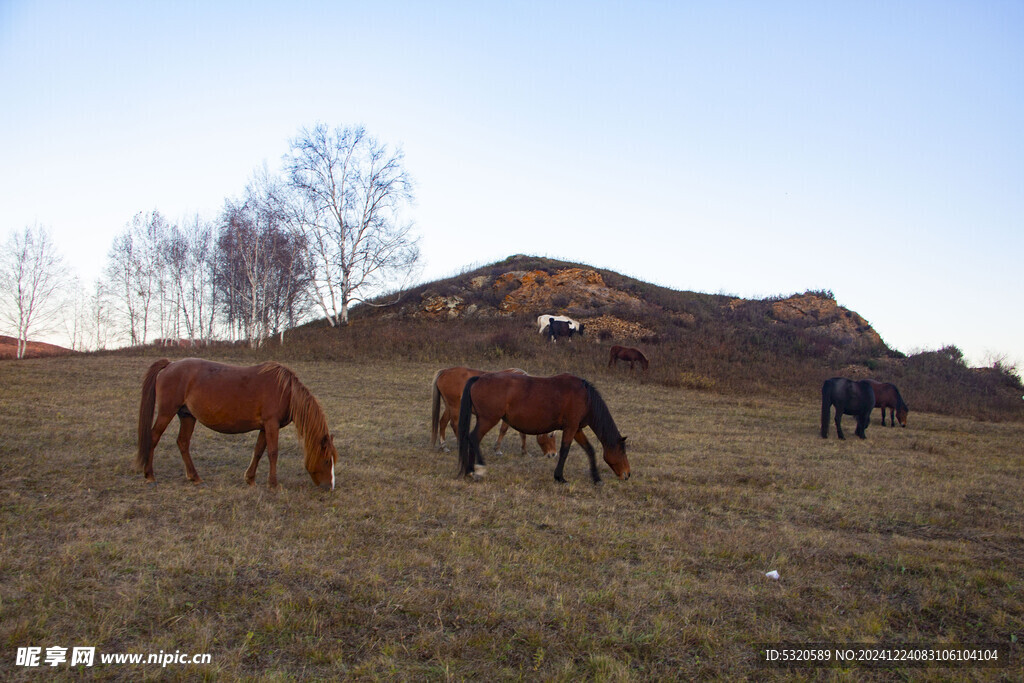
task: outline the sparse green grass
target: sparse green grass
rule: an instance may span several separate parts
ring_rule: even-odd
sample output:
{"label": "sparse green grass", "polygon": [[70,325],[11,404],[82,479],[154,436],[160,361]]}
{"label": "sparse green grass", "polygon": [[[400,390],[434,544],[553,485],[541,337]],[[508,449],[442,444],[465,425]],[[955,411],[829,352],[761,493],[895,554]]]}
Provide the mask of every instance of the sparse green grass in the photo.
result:
{"label": "sparse green grass", "polygon": [[[590,485],[582,452],[574,445],[562,487],[552,481],[554,461],[535,455],[488,457],[488,478],[477,484],[458,479],[455,458],[429,449],[429,381],[440,365],[416,360],[288,361],[325,407],[342,458],[334,494],[318,491],[304,471],[293,427],[283,432],[279,491],[267,491],[265,461],[251,489],[241,479],[256,436],[227,436],[196,429],[193,457],[205,486],[185,483],[173,425],[157,448],[155,487],[132,470],[139,383],[153,356],[116,355],[0,363],[0,679],[39,680],[43,672],[12,666],[17,647],[96,646],[99,652],[210,652],[211,666],[98,666],[83,672],[88,678],[115,679],[603,680],[772,679],[1019,679],[1024,675],[1020,654],[1008,669],[790,670],[759,668],[757,644],[769,642],[1009,642],[1024,635],[1024,503],[1020,496],[1024,454],[1024,424],[980,422],[913,411],[908,429],[870,426],[867,441],[819,439],[817,402],[727,396],[649,381],[638,373],[606,371],[601,360],[581,346],[560,350],[562,365],[594,380],[628,440],[633,479],[619,482],[602,463],[603,488]],[[541,356],[527,370],[553,372],[555,356]],[[482,355],[474,366],[530,365]],[[251,363],[248,351],[221,359]],[[763,577],[770,568],[782,573],[778,583]],[[485,438],[487,454],[497,434]]]}

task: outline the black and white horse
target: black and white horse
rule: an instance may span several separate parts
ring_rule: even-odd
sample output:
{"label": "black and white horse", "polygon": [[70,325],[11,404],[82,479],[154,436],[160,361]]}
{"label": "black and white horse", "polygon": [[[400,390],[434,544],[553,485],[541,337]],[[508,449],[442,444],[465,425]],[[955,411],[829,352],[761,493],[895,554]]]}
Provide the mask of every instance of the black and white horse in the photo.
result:
{"label": "black and white horse", "polygon": [[548,326],[548,334],[551,341],[556,342],[558,338],[563,337],[570,339],[575,334],[582,335],[584,326],[580,324],[578,328],[573,328],[568,322],[552,318]]}
{"label": "black and white horse", "polygon": [[549,326],[551,320],[562,321],[567,322],[576,333],[582,334],[583,325],[573,319],[563,315],[556,316],[546,314],[537,316],[538,334],[549,334]]}

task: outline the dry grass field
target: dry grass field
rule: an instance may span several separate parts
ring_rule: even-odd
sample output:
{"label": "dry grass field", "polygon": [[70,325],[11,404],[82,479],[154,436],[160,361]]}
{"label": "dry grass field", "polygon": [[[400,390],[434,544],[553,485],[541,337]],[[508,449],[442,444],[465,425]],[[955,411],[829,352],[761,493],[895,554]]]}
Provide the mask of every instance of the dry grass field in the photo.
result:
{"label": "dry grass field", "polygon": [[[265,458],[253,488],[242,481],[256,435],[226,436],[197,428],[192,453],[204,486],[186,483],[171,427],[157,448],[155,487],[132,470],[140,379],[155,355],[110,355],[0,363],[0,673],[6,681],[50,678],[147,679],[545,680],[804,679],[1022,680],[1024,671],[1018,640],[1024,636],[1024,426],[912,412],[908,429],[881,428],[876,411],[867,441],[820,439],[815,391],[799,402],[737,397],[643,382],[626,371],[593,370],[593,380],[628,439],[633,478],[619,482],[602,462],[603,487],[590,485],[583,453],[574,445],[562,487],[552,480],[554,464],[530,441],[530,455],[489,456],[487,479],[476,483],[457,479],[455,457],[429,449],[429,381],[440,366],[417,361],[288,362],[323,403],[341,456],[336,492],[320,492],[305,473],[293,427],[283,431],[279,490],[267,491]],[[766,668],[758,646],[783,643],[998,643],[1011,653],[1003,668]],[[88,668],[15,666],[16,651],[27,646],[96,647],[96,664]],[[210,653],[210,664],[99,664],[99,653],[158,653]],[[488,455],[497,433],[484,438]]]}

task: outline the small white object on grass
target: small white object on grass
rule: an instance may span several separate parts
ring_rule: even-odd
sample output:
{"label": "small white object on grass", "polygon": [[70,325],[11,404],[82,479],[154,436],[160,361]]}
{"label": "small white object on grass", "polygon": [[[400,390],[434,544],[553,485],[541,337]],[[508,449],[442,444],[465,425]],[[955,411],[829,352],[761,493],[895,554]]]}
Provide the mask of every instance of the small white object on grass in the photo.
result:
{"label": "small white object on grass", "polygon": [[780,579],[780,575],[778,571],[777,570],[773,570],[766,573],[765,576],[773,580],[778,580]]}

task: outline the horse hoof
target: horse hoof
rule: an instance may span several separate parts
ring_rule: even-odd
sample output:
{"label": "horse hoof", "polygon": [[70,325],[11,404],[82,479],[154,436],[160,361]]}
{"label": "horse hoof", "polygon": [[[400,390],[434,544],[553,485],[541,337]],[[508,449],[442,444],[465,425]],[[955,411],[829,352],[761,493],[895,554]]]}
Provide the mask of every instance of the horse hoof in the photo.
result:
{"label": "horse hoof", "polygon": [[600,480],[595,480],[593,483],[595,487],[599,487],[604,485],[604,484],[603,480],[598,479]]}

